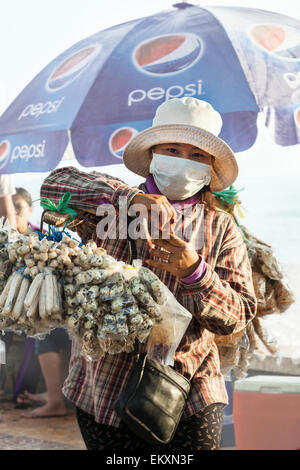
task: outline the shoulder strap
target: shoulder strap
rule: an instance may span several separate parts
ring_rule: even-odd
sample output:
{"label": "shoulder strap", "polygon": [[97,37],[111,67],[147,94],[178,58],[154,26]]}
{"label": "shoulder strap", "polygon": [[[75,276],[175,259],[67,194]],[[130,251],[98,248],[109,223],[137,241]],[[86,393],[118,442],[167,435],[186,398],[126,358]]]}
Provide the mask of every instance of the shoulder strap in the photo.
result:
{"label": "shoulder strap", "polygon": [[[130,264],[132,264],[133,260],[138,258],[137,257],[137,249],[135,240],[130,237],[129,230],[127,230],[127,238],[129,247],[130,255]],[[140,355],[140,344],[137,338],[135,340],[134,349],[134,353],[136,357],[137,361],[139,359]],[[132,219],[128,216],[127,221],[127,229],[129,225],[129,224]],[[195,374],[189,379],[190,383],[192,381]],[[145,353],[142,355],[146,355]]]}
{"label": "shoulder strap", "polygon": [[131,217],[127,216],[127,239],[129,247],[129,264],[132,264],[133,260],[136,259],[137,259],[137,249],[135,240],[130,237],[129,230],[129,223],[133,220]]}
{"label": "shoulder strap", "polygon": [[[129,230],[129,223],[133,220],[131,217],[127,216],[127,237],[129,252],[129,264],[132,264],[133,260],[138,258],[137,257],[137,249],[135,240],[130,237]],[[136,356],[136,357],[138,361],[140,351],[138,338],[135,339],[134,348],[134,352]]]}

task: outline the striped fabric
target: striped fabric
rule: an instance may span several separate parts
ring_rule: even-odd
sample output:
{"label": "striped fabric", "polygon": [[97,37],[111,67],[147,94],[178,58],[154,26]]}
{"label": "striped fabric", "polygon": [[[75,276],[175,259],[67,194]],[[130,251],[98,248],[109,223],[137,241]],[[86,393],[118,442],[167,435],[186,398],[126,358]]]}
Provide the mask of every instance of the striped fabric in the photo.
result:
{"label": "striped fabric", "polygon": [[[256,299],[253,287],[251,269],[246,247],[240,232],[232,216],[224,211],[205,208],[203,214],[204,245],[198,252],[204,259],[207,264],[206,272],[199,282],[192,284],[185,284],[169,273],[157,269],[153,270],[173,293],[179,302],[192,313],[193,318],[176,352],[174,369],[189,378],[195,374],[190,395],[182,418],[193,415],[207,405],[218,402],[227,404],[228,400],[223,377],[220,371],[220,364],[217,346],[214,340],[214,334],[225,335],[242,330],[256,314]],[[97,361],[88,361],[82,356],[79,341],[73,341],[69,373],[63,388],[64,395],[77,406],[95,417],[96,422],[119,427],[120,420],[114,411],[113,404],[129,376],[133,363],[133,354],[122,353],[115,355],[108,355]],[[121,195],[130,201],[138,190],[131,188],[119,180],[103,174],[87,174],[70,167],[54,171],[46,179],[41,188],[41,197],[46,197],[57,203],[66,190],[72,193],[71,205],[73,209],[88,207],[96,212],[97,201],[103,200],[117,207]],[[128,241],[124,239],[110,240],[97,240],[98,244],[119,260],[129,261]],[[150,257],[147,243],[143,240],[136,240],[138,258],[144,260]],[[141,185],[140,190],[147,192],[146,185]],[[196,215],[196,204],[192,213]]]}

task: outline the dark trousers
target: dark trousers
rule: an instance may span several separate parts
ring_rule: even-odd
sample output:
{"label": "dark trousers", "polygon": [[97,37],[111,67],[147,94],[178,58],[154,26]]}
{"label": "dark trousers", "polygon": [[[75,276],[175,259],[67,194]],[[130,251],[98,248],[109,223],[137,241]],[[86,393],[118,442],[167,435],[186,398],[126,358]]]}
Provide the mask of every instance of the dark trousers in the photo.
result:
{"label": "dark trousers", "polygon": [[220,403],[216,403],[208,406],[194,415],[180,422],[175,435],[171,443],[161,446],[153,446],[147,443],[142,440],[128,429],[123,421],[118,428],[97,423],[92,415],[91,415],[76,407],[77,419],[83,439],[88,450],[141,451],[166,451],[209,450],[218,450],[220,447],[224,405]]}

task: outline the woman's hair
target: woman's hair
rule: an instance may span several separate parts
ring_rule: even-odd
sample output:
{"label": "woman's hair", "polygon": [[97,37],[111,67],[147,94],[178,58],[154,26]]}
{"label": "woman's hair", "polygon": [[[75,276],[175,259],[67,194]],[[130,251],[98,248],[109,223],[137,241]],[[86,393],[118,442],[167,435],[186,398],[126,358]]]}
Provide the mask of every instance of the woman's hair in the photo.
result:
{"label": "woman's hair", "polygon": [[210,188],[210,186],[205,186],[200,192],[200,196],[202,204],[206,207],[211,210],[215,210],[219,208],[219,203],[216,197],[217,196],[214,196]]}
{"label": "woman's hair", "polygon": [[22,197],[27,203],[31,208],[32,204],[32,198],[30,194],[26,189],[19,187],[20,188],[16,188],[16,194]]}

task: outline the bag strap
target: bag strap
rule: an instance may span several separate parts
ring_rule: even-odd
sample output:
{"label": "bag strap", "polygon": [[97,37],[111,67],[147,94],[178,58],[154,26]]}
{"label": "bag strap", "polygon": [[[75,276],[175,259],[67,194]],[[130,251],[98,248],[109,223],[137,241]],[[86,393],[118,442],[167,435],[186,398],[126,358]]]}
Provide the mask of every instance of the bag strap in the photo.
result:
{"label": "bag strap", "polygon": [[[128,216],[127,219],[127,240],[128,242],[130,255],[129,264],[132,264],[133,260],[138,258],[137,257],[137,249],[135,240],[131,238],[129,232],[128,227],[131,220],[134,220]],[[141,354],[140,349],[140,343],[137,338],[135,338],[134,349],[134,353],[136,357],[136,361],[137,360],[139,359]],[[195,374],[193,374],[193,376],[189,379],[187,379],[191,382]],[[147,353],[143,353],[143,357],[147,355]]]}
{"label": "bag strap", "polygon": [[132,265],[134,259],[137,259],[137,249],[135,240],[131,238],[129,231],[129,223],[134,219],[128,216],[127,217],[127,239],[129,247],[129,263],[127,263]]}
{"label": "bag strap", "polygon": [[[129,260],[128,264],[132,264],[134,259],[137,259],[137,249],[135,240],[131,238],[129,231],[129,223],[134,219],[127,215],[127,237],[129,252]],[[134,349],[134,353],[136,357],[137,361],[138,360],[140,353],[140,344],[137,338],[135,338]]]}

